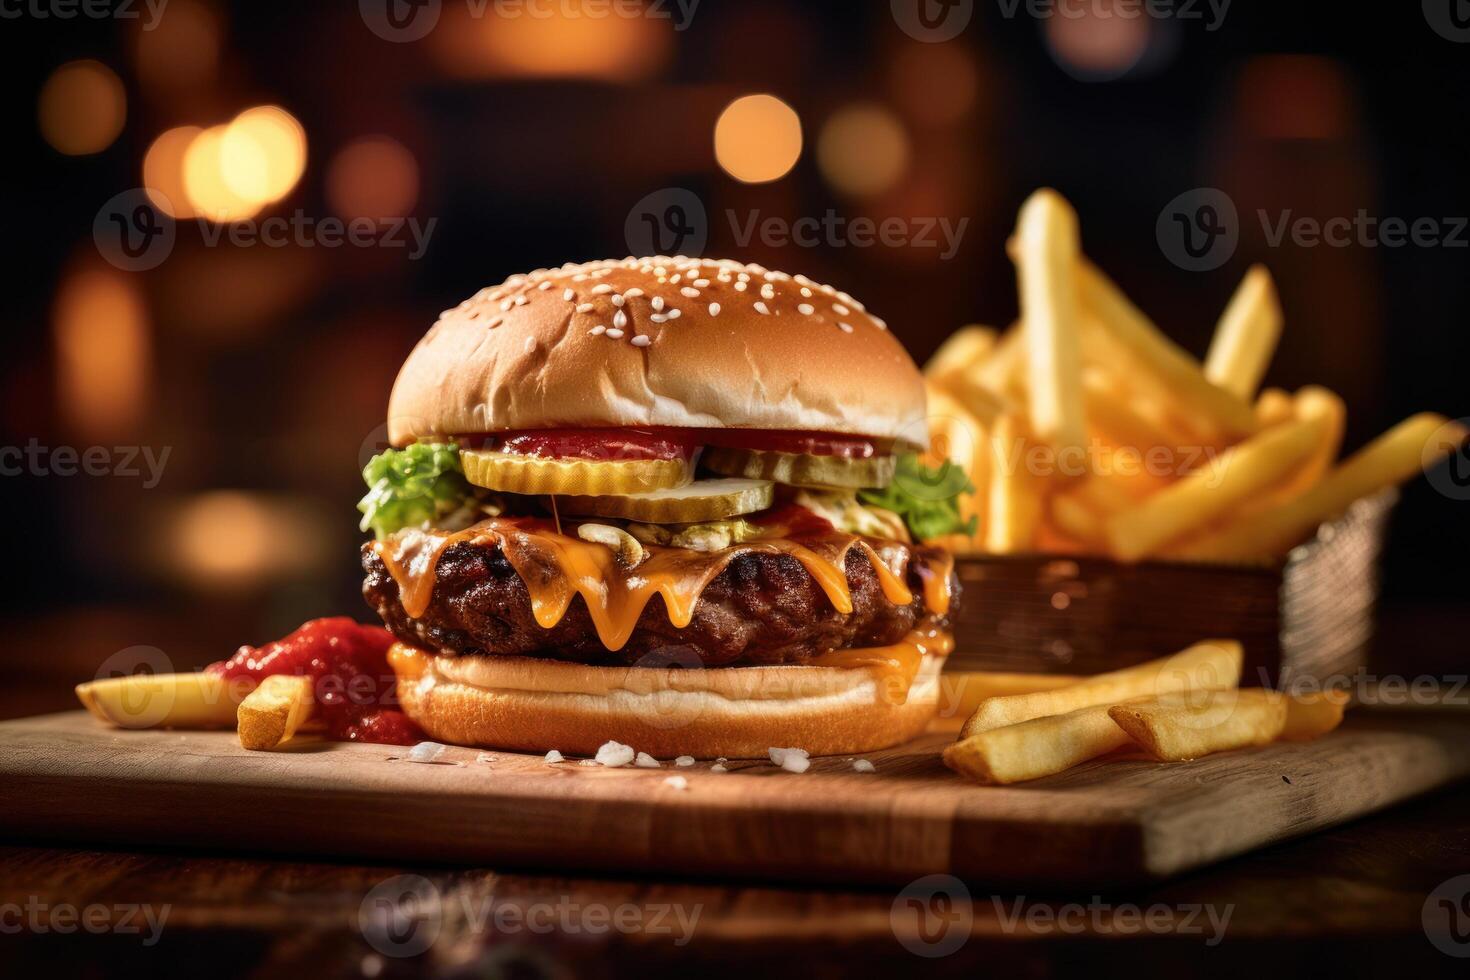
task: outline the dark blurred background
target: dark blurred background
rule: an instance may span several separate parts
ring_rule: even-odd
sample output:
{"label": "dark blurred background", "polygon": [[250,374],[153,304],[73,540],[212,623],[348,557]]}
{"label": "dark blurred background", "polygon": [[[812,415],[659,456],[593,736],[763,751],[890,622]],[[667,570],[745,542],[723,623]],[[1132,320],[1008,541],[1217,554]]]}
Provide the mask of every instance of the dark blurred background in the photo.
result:
{"label": "dark blurred background", "polygon": [[[0,445],[29,453],[0,480],[11,560],[1,594],[0,715],[70,705],[69,686],[125,647],[156,646],[178,667],[194,667],[328,613],[370,616],[357,593],[359,467],[381,439],[386,397],[399,363],[438,311],[516,271],[661,247],[701,249],[809,275],[860,295],[922,361],[959,324],[1008,324],[1016,314],[1013,271],[1003,249],[1021,200],[1039,185],[1058,187],[1078,208],[1086,248],[1176,340],[1202,355],[1219,312],[1250,262],[1264,262],[1277,278],[1288,323],[1268,384],[1327,384],[1349,403],[1348,449],[1418,409],[1470,416],[1464,372],[1469,304],[1470,34],[1450,18],[1456,3],[1355,5],[1236,3],[1011,2],[767,2],[763,0],[442,0],[297,3],[208,0],[17,0],[0,10],[0,59],[5,77],[5,356],[0,359]],[[1421,480],[1406,490],[1387,563],[1379,661],[1408,671],[1461,666],[1470,532],[1462,505]],[[1238,212],[1238,246],[1207,272],[1180,268],[1155,232],[1166,204],[1200,187],[1223,190]],[[1306,246],[1267,234],[1281,220],[1359,215],[1434,220],[1438,242]],[[800,244],[744,233],[750,220],[826,219],[831,230]],[[850,222],[897,220],[888,243],[866,243]],[[343,242],[340,223],[357,219],[358,242]],[[144,200],[177,220],[145,217]]]}

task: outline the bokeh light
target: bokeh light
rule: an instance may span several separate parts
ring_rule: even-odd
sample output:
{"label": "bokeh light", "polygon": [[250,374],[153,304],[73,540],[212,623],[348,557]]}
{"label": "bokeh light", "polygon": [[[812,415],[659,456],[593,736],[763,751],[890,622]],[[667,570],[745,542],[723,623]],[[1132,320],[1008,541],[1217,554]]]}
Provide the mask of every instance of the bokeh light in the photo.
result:
{"label": "bokeh light", "polygon": [[875,104],[857,104],[838,111],[823,126],[817,142],[817,162],[824,176],[838,191],[859,196],[873,195],[886,190],[902,177],[907,167],[910,153],[909,141],[901,123],[892,112]]}
{"label": "bokeh light", "polygon": [[598,17],[569,4],[544,4],[534,13],[528,7],[500,17],[476,16],[466,4],[444,4],[441,22],[429,37],[434,56],[447,71],[459,77],[593,78],[624,83],[653,77],[669,62],[673,49],[672,25],[665,19],[611,13]]}
{"label": "bokeh light", "polygon": [[94,60],[81,60],[67,63],[57,68],[44,83],[38,101],[38,121],[43,138],[59,152],[69,155],[83,155],[97,153],[111,145],[121,132],[126,118],[126,95],[121,81],[112,70]]}
{"label": "bokeh light", "polygon": [[183,126],[168,130],[158,136],[146,152],[143,163],[143,186],[153,204],[170,217],[182,220],[195,217],[196,213],[190,205],[184,183],[184,159],[188,148],[203,130],[196,126]]}
{"label": "bokeh light", "polygon": [[379,219],[405,216],[412,211],[419,194],[419,169],[413,154],[399,142],[387,136],[370,136],[355,140],[338,151],[327,169],[326,192],[330,205],[337,214],[347,218],[365,217]]}
{"label": "bokeh light", "polygon": [[716,158],[720,166],[735,179],[748,183],[759,183],[777,180],[789,172],[799,159],[803,143],[800,119],[794,109],[779,98],[765,93],[738,98],[724,109],[715,125],[714,140]]}
{"label": "bokeh light", "polygon": [[140,83],[147,89],[174,91],[206,85],[214,79],[219,62],[222,39],[220,16],[213,6],[200,0],[168,0],[165,16],[158,16],[146,27],[140,26],[135,35],[135,68]]}
{"label": "bokeh light", "polygon": [[[320,565],[327,551],[327,538],[320,515],[291,498],[237,490],[213,490],[176,502],[168,509],[166,530],[158,538],[155,558],[165,569],[196,587],[211,589],[237,589],[259,585],[271,578],[307,571]],[[292,548],[280,548],[281,540],[292,541]]]}
{"label": "bokeh light", "polygon": [[247,199],[236,193],[224,177],[223,149],[226,126],[220,125],[205,129],[195,137],[185,151],[183,162],[184,189],[191,207],[197,214],[217,223],[246,220],[258,213],[264,205],[263,201]]}
{"label": "bokeh light", "polygon": [[137,429],[145,409],[150,369],[150,340],[147,307],[134,278],[108,267],[87,266],[70,272],[59,288],[53,313],[59,410],[73,431],[86,438],[102,441],[126,436]]}
{"label": "bokeh light", "polygon": [[232,191],[249,201],[270,203],[285,197],[295,186],[304,172],[306,160],[306,141],[304,129],[290,113],[280,107],[267,105],[249,109],[241,113],[225,128],[220,148],[223,179]]}
{"label": "bokeh light", "polygon": [[1150,18],[1143,16],[1124,16],[1122,11],[1088,6],[1068,16],[1051,16],[1044,21],[1048,46],[1057,64],[1075,78],[1085,81],[1105,81],[1121,77],[1138,65],[1147,52],[1151,38]]}

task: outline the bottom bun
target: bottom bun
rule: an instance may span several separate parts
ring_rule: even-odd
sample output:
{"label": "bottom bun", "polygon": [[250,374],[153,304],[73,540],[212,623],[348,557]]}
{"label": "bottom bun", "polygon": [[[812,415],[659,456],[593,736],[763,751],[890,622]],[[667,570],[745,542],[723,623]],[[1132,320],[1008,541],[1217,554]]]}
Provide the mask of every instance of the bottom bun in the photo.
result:
{"label": "bottom bun", "polygon": [[539,753],[555,749],[568,754],[592,755],[607,741],[619,742],[656,757],[764,758],[771,747],[796,747],[815,755],[856,753],[894,746],[921,734],[937,711],[940,658],[926,653],[905,699],[893,693],[893,678],[872,667],[755,666],[694,669],[592,666],[530,658],[478,656],[440,657],[399,644],[390,657],[398,674],[398,694],[404,710],[431,738],[446,743]]}

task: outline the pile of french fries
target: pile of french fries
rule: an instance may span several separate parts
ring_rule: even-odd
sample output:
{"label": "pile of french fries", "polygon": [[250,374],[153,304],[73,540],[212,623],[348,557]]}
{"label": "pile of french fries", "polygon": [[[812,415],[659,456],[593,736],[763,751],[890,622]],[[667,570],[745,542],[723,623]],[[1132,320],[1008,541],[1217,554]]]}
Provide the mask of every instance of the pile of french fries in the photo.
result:
{"label": "pile of french fries", "polygon": [[270,675],[258,683],[245,677],[228,679],[213,672],[144,674],[106,678],[80,684],[75,689],[80,702],[96,719],[123,729],[175,728],[182,729],[209,729],[236,728],[241,747],[252,750],[273,750],[301,731],[310,730],[315,703],[312,678],[294,675]]}
{"label": "pile of french fries", "polygon": [[1267,744],[1277,740],[1307,740],[1325,734],[1340,724],[1348,699],[1346,693],[1332,690],[1298,697],[1265,689],[1239,689],[1243,648],[1233,640],[1207,640],[1172,656],[1043,690],[994,696],[982,700],[961,731],[960,738],[943,751],[944,762],[955,771],[985,783],[1010,784],[1059,773],[1087,761],[1132,750],[1162,762],[1186,761],[1217,752]]}
{"label": "pile of french fries", "polygon": [[1282,332],[1283,318],[1272,279],[1262,266],[1251,268],[1221,316],[1203,364],[1168,339],[1081,250],[1077,217],[1066,199],[1044,188],[1025,201],[1009,250],[1018,272],[1021,319],[1004,334],[975,325],[951,335],[926,366],[935,459],[947,458],[966,470],[977,492],[959,502],[962,518],[977,517],[975,534],[947,536],[940,542],[956,553],[1054,552],[1105,555],[1129,562],[1154,558],[1237,563],[1272,563],[1359,499],[1404,481],[1462,445],[1470,431],[1430,412],[1411,417],[1338,464],[1347,408],[1340,397],[1323,387],[1258,390]]}

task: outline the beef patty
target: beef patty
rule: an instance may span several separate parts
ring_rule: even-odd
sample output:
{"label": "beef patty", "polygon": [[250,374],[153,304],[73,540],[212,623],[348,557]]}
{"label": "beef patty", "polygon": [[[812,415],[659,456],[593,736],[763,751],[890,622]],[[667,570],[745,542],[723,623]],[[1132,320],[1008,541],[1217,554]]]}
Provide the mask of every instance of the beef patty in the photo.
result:
{"label": "beef patty", "polygon": [[[601,644],[584,600],[576,595],[562,619],[548,630],[535,622],[527,587],[496,544],[463,542],[450,545],[439,558],[431,604],[422,617],[411,618],[403,608],[397,583],[370,544],[363,545],[364,597],[400,641],[444,655],[506,655],[549,658],[592,664],[715,666],[719,665],[800,664],[831,650],[897,643],[913,628],[948,625],[925,609],[916,565],[936,563],[938,549],[911,546],[907,584],[916,597],[910,604],[897,605],[885,599],[872,565],[861,549],[850,549],[844,563],[854,611],[841,615],[802,565],[788,555],[754,552],[740,554],[704,589],[686,628],[671,625],[661,596],[654,596],[645,607],[628,642],[619,651],[609,651]],[[951,575],[952,603],[958,600],[959,584]]]}

